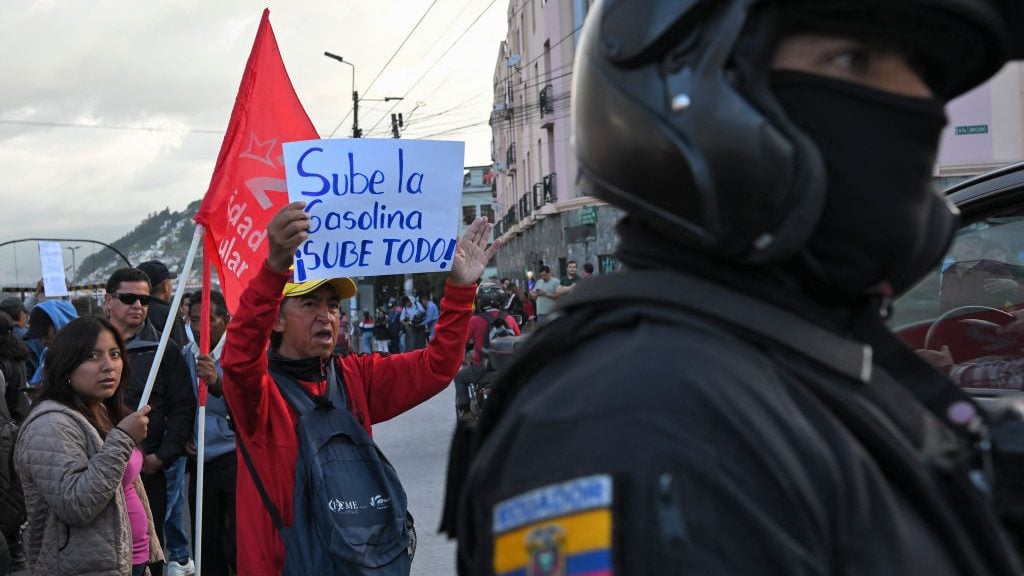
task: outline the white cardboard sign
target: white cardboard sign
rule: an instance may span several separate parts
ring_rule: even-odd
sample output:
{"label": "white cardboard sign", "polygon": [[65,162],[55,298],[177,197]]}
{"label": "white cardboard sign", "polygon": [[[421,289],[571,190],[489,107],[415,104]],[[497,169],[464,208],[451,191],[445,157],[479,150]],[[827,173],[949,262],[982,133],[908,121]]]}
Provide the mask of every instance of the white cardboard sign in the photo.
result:
{"label": "white cardboard sign", "polygon": [[38,243],[45,296],[50,297],[66,296],[68,293],[61,245],[57,242],[39,241]]}
{"label": "white cardboard sign", "polygon": [[283,143],[288,193],[291,201],[304,200],[311,222],[309,239],[295,252],[295,282],[344,276],[363,276],[446,271],[450,269],[456,243],[463,181],[464,142],[387,139],[336,139]]}

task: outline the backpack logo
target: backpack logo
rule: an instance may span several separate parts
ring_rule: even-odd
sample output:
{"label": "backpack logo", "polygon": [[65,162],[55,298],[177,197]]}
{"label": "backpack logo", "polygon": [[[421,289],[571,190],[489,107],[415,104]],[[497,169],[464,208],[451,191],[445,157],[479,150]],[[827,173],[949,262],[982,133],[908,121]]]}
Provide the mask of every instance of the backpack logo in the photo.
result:
{"label": "backpack logo", "polygon": [[390,499],[378,494],[370,498],[370,506],[378,510],[386,509],[391,507]]}
{"label": "backpack logo", "polygon": [[335,498],[329,500],[328,507],[332,512],[347,514],[357,514],[359,511],[359,506],[357,502],[353,500],[351,501],[346,501]]}

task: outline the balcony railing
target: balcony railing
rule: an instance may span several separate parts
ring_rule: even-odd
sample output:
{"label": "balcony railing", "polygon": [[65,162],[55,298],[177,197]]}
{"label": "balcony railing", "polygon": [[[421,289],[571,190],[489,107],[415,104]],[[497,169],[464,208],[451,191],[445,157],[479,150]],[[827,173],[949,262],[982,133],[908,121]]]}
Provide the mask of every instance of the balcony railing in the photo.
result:
{"label": "balcony railing", "polygon": [[512,206],[506,214],[502,219],[501,223],[503,230],[507,231],[511,229],[518,221],[516,217],[516,206]]}
{"label": "balcony railing", "polygon": [[534,208],[538,209],[544,205],[544,182],[539,182],[532,185],[532,200]]}
{"label": "balcony railing", "polygon": [[507,148],[506,155],[506,168],[509,170],[514,170],[516,161],[515,146],[516,145],[512,144]]}
{"label": "balcony railing", "polygon": [[556,180],[556,173],[551,173],[543,177],[542,182],[543,194],[544,196],[542,204],[557,203],[557,197],[555,184]]}
{"label": "balcony railing", "polygon": [[542,119],[545,115],[553,112],[553,104],[552,99],[553,93],[553,89],[552,85],[548,84],[539,92],[539,106],[540,116]]}
{"label": "balcony railing", "polygon": [[520,219],[524,219],[530,216],[532,209],[530,198],[529,194],[524,194],[519,200],[518,204],[519,208],[519,215]]}

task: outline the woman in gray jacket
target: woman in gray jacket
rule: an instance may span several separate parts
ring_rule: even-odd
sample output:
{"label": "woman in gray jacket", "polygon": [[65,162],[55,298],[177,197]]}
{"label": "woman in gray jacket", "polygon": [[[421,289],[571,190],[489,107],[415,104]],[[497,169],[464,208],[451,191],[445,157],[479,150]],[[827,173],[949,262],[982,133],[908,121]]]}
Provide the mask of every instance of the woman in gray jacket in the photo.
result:
{"label": "woman in gray jacket", "polygon": [[127,576],[132,573],[132,535],[122,482],[127,464],[135,447],[147,434],[149,406],[134,414],[122,404],[122,391],[129,379],[127,364],[123,361],[124,345],[116,330],[104,319],[84,318],[72,321],[60,331],[47,352],[45,375],[35,405],[21,428],[15,449],[15,464],[23,482],[28,514],[27,549],[33,575],[78,574]]}

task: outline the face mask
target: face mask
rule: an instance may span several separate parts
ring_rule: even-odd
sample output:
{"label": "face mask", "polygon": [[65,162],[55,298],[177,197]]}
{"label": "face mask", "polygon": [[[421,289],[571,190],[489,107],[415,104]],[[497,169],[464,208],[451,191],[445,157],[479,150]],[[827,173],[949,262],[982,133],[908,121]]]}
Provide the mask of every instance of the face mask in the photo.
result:
{"label": "face mask", "polygon": [[902,96],[831,78],[790,71],[776,71],[772,77],[773,92],[791,120],[818,146],[826,166],[827,186],[824,212],[806,248],[823,275],[829,294],[848,300],[889,286],[897,293],[907,288],[941,259],[951,240],[955,222],[954,211],[932,185],[931,178],[940,132],[947,121],[940,100]]}

